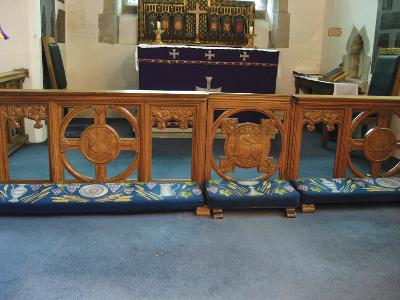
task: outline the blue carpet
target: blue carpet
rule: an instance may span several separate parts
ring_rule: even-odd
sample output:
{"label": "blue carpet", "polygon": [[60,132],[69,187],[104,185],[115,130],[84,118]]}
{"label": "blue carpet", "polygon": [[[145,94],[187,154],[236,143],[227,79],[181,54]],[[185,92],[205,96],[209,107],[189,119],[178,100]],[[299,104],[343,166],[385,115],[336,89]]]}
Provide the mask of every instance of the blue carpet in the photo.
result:
{"label": "blue carpet", "polygon": [[[134,215],[30,217],[0,217],[0,299],[36,300],[49,299],[285,299],[327,299],[400,300],[400,205],[381,206],[332,206],[319,208],[316,214],[298,214],[297,219],[285,219],[282,211],[226,212],[222,221],[196,217],[191,213],[175,213]],[[191,140],[187,139],[154,139],[153,178],[187,178],[190,173]],[[329,143],[328,149],[321,149],[319,134],[305,133],[299,176],[332,176],[335,143]],[[11,177],[20,179],[49,178],[47,159],[48,144],[28,145],[10,157]],[[88,175],[93,175],[90,165],[76,152],[70,156],[72,163]],[[109,171],[115,172],[124,167],[131,157],[124,152]],[[216,141],[216,155],[222,154],[222,142]],[[276,153],[280,148],[273,144],[272,152]],[[366,164],[360,159],[361,168]]]}
{"label": "blue carpet", "polygon": [[0,299],[36,300],[49,299],[273,299],[305,299],[310,300],[349,299],[400,300],[400,205],[379,207],[350,206],[321,208],[314,214],[299,214],[297,219],[285,219],[280,211],[242,212],[228,212],[222,221],[196,217],[189,213],[113,216],[0,217]]}

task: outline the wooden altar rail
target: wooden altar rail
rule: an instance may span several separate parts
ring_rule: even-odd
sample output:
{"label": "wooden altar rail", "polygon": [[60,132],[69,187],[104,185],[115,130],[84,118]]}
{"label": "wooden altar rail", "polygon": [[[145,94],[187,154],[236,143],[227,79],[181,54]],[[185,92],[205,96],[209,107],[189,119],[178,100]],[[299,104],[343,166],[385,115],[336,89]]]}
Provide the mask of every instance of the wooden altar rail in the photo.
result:
{"label": "wooden altar rail", "polygon": [[[298,175],[302,138],[302,130],[305,124],[311,132],[319,122],[325,124],[330,131],[338,128],[337,148],[333,173],[334,177],[343,177],[347,169],[351,170],[355,176],[365,176],[351,162],[349,154],[350,150],[364,150],[371,163],[371,174],[377,176],[390,176],[399,173],[400,164],[387,172],[380,171],[382,162],[390,157],[400,147],[400,143],[389,128],[390,114],[395,114],[400,117],[400,97],[348,97],[305,95],[286,96],[272,95],[187,93],[110,91],[82,92],[51,90],[43,91],[34,91],[0,90],[0,160],[0,183],[26,182],[74,182],[78,181],[101,182],[134,181],[127,178],[134,170],[138,170],[138,181],[152,181],[152,127],[164,129],[169,121],[177,122],[181,129],[193,128],[192,143],[192,163],[191,180],[201,182],[210,178],[212,170],[222,178],[235,179],[228,176],[237,166],[245,168],[256,167],[260,173],[260,179],[268,178],[278,172],[282,179],[295,179]],[[6,134],[5,122],[11,122],[14,126],[18,126],[18,120],[21,116],[35,120],[38,128],[42,119],[47,121],[49,133],[49,154],[50,180],[10,180],[5,138]],[[85,108],[93,110],[95,124],[87,128],[80,138],[66,138],[64,133],[70,121]],[[120,138],[116,132],[106,124],[106,109],[110,107],[125,116],[135,131],[134,138]],[[96,178],[85,177],[70,165],[64,152],[68,150],[80,150],[84,156],[96,165]],[[131,163],[123,173],[111,178],[107,177],[107,164],[118,156],[120,150],[129,150],[137,153],[136,160]],[[352,130],[371,114],[376,115],[378,127],[363,139],[352,139]],[[239,124],[233,116],[241,111],[255,111],[264,115],[259,124],[249,123]],[[222,158],[214,157],[212,146],[216,134],[226,134],[225,154]],[[282,147],[279,157],[274,159],[268,156],[272,136],[281,135]],[[64,180],[64,167],[77,179],[73,181]],[[125,108],[136,108],[138,112],[137,119]],[[69,113],[64,118],[63,113],[65,108],[69,108]],[[365,112],[354,119],[354,112]],[[219,118],[213,117],[219,111]]]}

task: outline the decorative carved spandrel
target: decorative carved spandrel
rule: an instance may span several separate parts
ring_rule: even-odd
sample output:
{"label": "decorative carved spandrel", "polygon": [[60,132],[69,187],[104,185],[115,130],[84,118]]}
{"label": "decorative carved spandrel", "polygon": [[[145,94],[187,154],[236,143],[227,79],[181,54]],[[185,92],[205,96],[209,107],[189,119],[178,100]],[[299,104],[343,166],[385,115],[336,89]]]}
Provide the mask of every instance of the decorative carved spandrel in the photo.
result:
{"label": "decorative carved spandrel", "polygon": [[328,131],[334,131],[335,129],[335,124],[339,124],[340,120],[340,116],[339,112],[331,110],[305,110],[304,113],[304,124],[308,125],[307,126],[307,129],[311,132],[315,131],[315,125],[319,123],[322,123],[326,125]]}
{"label": "decorative carved spandrel", "polygon": [[220,162],[219,167],[221,172],[225,174],[228,173],[233,173],[235,170],[235,163],[228,158],[229,157],[223,156],[221,157],[220,158]]}
{"label": "decorative carved spandrel", "polygon": [[236,118],[227,118],[221,125],[221,132],[226,134],[230,134],[233,133],[233,132],[238,125],[238,119]]}
{"label": "decorative carved spandrel", "polygon": [[35,121],[34,127],[38,129],[42,127],[41,120],[48,120],[48,114],[47,105],[4,105],[4,113],[5,117],[9,120],[12,127],[15,128],[20,128],[21,124],[20,123],[23,118],[31,119]]}
{"label": "decorative carved spandrel", "polygon": [[257,167],[257,172],[260,173],[264,173],[268,175],[268,176],[272,176],[275,166],[274,167],[273,157],[268,157],[268,156],[265,152],[264,156],[261,161]]}
{"label": "decorative carved spandrel", "polygon": [[116,131],[111,127],[107,125],[93,125],[84,130],[80,140],[80,146],[82,154],[90,161],[96,164],[104,164],[112,162],[116,158],[118,157],[120,150],[120,140],[118,135]]}
{"label": "decorative carved spandrel", "polygon": [[193,123],[194,108],[189,108],[167,107],[154,107],[152,110],[152,121],[154,125],[159,129],[165,129],[167,126],[167,122],[174,121],[179,122],[179,129],[188,129],[189,125]]}
{"label": "decorative carved spandrel", "polygon": [[261,119],[260,124],[260,126],[263,132],[264,133],[268,135],[275,135],[278,131],[278,130],[275,125],[274,121],[270,119]]}

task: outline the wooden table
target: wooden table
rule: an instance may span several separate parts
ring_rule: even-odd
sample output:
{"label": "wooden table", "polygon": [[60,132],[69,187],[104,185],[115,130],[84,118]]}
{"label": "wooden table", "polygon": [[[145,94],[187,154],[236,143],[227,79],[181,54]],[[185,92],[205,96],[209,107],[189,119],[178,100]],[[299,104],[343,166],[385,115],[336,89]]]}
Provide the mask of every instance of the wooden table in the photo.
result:
{"label": "wooden table", "polygon": [[305,94],[310,94],[329,95],[333,95],[334,93],[334,84],[331,82],[326,82],[317,80],[310,78],[305,78],[307,77],[301,75],[296,72],[292,72],[295,80],[295,84],[296,94],[300,94],[298,93],[302,92]]}

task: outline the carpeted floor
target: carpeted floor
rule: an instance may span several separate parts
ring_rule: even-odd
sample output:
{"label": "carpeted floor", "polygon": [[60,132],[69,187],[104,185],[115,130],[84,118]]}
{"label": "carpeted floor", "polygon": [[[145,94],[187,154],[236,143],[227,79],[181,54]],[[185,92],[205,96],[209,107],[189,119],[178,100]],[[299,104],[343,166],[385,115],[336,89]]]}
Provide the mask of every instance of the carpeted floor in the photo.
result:
{"label": "carpeted floor", "polygon": [[242,212],[227,212],[224,220],[219,221],[186,213],[110,216],[7,217],[0,217],[0,299],[97,299],[317,299],[380,299],[400,299],[400,206],[388,205],[384,206],[354,206],[321,208],[314,214],[299,214],[297,219],[285,219],[280,211]]}
{"label": "carpeted floor", "polygon": [[[285,219],[282,211],[226,212],[225,219],[219,221],[204,217],[196,217],[191,213],[180,213],[133,215],[59,216],[45,217],[0,217],[0,300],[73,299],[305,299],[396,299],[400,299],[400,205],[385,205],[381,206],[334,206],[318,208],[315,214],[298,214],[297,219]],[[191,140],[187,139],[154,139],[154,178],[187,178],[190,173]],[[49,177],[47,161],[47,143],[30,145],[18,151],[10,158],[11,174],[14,179],[41,179]],[[321,149],[319,134],[305,134],[300,171],[300,177],[332,175],[335,143],[329,143],[328,149]],[[71,161],[90,176],[92,171],[77,152],[71,155]],[[130,157],[123,153],[121,158],[113,163],[112,172],[116,172],[125,166]],[[216,141],[216,153],[222,153],[222,142]],[[359,160],[360,167],[365,168],[365,161]]]}

